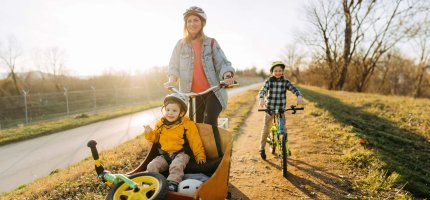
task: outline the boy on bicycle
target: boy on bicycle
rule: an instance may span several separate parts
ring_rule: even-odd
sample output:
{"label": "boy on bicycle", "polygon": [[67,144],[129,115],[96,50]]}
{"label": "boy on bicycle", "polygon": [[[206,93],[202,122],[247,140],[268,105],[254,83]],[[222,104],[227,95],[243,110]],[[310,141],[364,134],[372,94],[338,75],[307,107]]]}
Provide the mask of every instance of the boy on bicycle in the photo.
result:
{"label": "boy on bicycle", "polygon": [[196,124],[187,117],[185,115],[187,108],[186,99],[184,96],[174,92],[173,94],[167,95],[164,100],[164,109],[163,116],[161,119],[156,125],[154,130],[147,125],[144,126],[145,130],[144,135],[147,140],[153,143],[158,143],[158,150],[160,155],[153,159],[147,166],[147,172],[162,172],[169,169],[169,175],[167,178],[170,191],[177,191],[179,182],[181,182],[184,175],[184,170],[190,159],[189,154],[194,156],[195,159],[198,164],[204,164],[206,161],[205,151]]}
{"label": "boy on bicycle", "polygon": [[[266,106],[269,111],[267,111],[264,120],[264,124],[261,132],[260,151],[260,155],[263,160],[266,160],[265,147],[266,143],[266,139],[268,135],[270,126],[274,116],[272,112],[279,109],[284,110],[286,109],[286,95],[287,89],[293,93],[297,96],[297,104],[302,104],[302,94],[288,79],[284,77],[284,73],[285,65],[282,61],[276,61],[272,63],[270,70],[271,75],[265,82],[259,93],[259,103],[260,107]],[[284,128],[285,126],[285,118],[282,112]],[[265,95],[266,97],[267,95],[266,102],[264,100]]]}

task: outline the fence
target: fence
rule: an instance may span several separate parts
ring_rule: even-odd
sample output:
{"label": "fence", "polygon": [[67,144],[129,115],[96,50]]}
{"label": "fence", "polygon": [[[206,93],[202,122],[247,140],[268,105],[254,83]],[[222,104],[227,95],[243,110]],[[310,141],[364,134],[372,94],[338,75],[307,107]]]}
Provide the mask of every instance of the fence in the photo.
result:
{"label": "fence", "polygon": [[30,124],[36,122],[45,121],[74,115],[82,113],[95,113],[103,110],[107,110],[127,106],[141,104],[154,100],[162,98],[168,91],[160,87],[155,87],[150,90],[142,87],[128,88],[118,88],[98,90],[93,87],[89,90],[81,91],[70,91],[65,88],[64,92],[50,93],[41,93],[33,94],[27,91],[23,91],[23,95],[19,96],[3,97],[0,98],[0,128],[8,128],[23,124]]}

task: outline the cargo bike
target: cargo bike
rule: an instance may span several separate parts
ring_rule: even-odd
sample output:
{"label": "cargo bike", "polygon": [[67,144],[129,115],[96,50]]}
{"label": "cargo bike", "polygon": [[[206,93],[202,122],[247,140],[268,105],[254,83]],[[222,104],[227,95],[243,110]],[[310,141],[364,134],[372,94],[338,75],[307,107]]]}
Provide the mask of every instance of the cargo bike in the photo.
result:
{"label": "cargo bike", "polygon": [[[100,180],[104,182],[111,188],[106,198],[110,200],[125,199],[129,200],[154,199],[171,199],[186,200],[201,199],[206,200],[217,199],[230,199],[231,195],[228,191],[228,187],[230,166],[230,162],[232,151],[232,141],[233,143],[232,133],[223,128],[201,123],[197,123],[197,127],[199,131],[205,151],[207,159],[206,163],[202,165],[198,165],[194,160],[190,160],[185,170],[185,174],[192,174],[201,173],[207,175],[208,179],[201,184],[191,193],[172,192],[167,189],[167,172],[160,174],[159,173],[145,172],[148,164],[152,160],[159,155],[156,143],[152,145],[146,157],[140,165],[132,171],[125,174],[114,174],[104,169],[103,165],[101,164],[96,146],[96,141],[92,140],[88,142],[87,146],[90,147],[95,164],[95,169]],[[180,93],[186,96],[192,100],[192,107],[189,113],[190,118],[194,119],[193,113],[196,109],[195,97],[201,95],[220,89],[227,87],[226,83],[220,82],[220,84],[212,87],[200,93],[182,93],[174,87],[167,87],[173,92]]]}

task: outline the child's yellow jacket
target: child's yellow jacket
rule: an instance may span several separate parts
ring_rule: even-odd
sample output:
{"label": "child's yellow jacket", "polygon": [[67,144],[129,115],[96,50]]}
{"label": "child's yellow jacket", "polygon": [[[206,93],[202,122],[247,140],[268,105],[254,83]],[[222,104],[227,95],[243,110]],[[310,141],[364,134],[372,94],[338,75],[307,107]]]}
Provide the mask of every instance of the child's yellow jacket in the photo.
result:
{"label": "child's yellow jacket", "polygon": [[157,123],[154,130],[150,132],[145,133],[144,135],[147,140],[153,143],[159,142],[162,150],[170,154],[177,152],[183,149],[184,141],[184,132],[186,129],[186,136],[190,147],[193,152],[194,156],[196,160],[206,160],[206,157],[203,145],[195,123],[188,118],[189,117],[184,116],[179,124],[169,126],[163,124],[164,117],[159,121]]}

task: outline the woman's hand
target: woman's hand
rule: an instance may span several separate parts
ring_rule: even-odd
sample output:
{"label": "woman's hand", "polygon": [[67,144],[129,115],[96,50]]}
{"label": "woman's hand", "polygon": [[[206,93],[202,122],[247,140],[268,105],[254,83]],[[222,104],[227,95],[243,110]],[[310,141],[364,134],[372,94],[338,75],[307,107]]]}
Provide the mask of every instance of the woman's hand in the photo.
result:
{"label": "woman's hand", "polygon": [[223,74],[224,83],[226,83],[228,85],[234,84],[235,82],[234,77],[232,72],[227,72]]}
{"label": "woman's hand", "polygon": [[177,80],[178,79],[174,76],[169,76],[169,77],[168,81],[164,83],[164,87],[167,88],[174,85],[174,84]]}
{"label": "woman's hand", "polygon": [[198,161],[197,159],[197,164],[205,164],[206,162],[206,160],[200,159]]}

